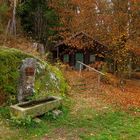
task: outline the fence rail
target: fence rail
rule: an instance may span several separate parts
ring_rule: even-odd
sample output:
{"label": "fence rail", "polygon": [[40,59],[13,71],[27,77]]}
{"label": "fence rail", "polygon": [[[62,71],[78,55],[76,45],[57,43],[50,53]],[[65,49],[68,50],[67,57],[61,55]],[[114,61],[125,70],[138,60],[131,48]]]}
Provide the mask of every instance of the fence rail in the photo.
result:
{"label": "fence rail", "polygon": [[80,70],[79,70],[81,74],[82,66],[82,65],[90,69],[91,70],[92,70],[98,74],[98,83],[97,81],[98,85],[98,88],[100,88],[101,75],[105,76],[105,74],[99,71],[94,68],[87,65],[80,61],[78,61],[76,62],[80,64]]}
{"label": "fence rail", "polygon": [[94,71],[95,72],[99,73],[97,74],[105,75],[105,74],[99,71],[94,68],[87,65],[79,61],[76,62],[80,64],[80,70],[80,72],[82,67],[81,66],[82,65]]}

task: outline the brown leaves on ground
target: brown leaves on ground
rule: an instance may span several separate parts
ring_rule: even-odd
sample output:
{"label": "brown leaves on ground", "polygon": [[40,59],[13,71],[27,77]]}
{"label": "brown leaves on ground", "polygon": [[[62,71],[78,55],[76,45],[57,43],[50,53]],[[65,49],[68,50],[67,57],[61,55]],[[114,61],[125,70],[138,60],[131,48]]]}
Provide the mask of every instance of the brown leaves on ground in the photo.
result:
{"label": "brown leaves on ground", "polygon": [[[140,106],[140,80],[132,79],[134,80],[126,80],[126,84],[122,87],[110,85],[111,84],[106,84],[101,82],[100,89],[97,88],[97,74],[91,71],[83,71],[81,74],[81,76],[78,72],[74,71],[67,71],[66,70],[65,75],[71,87],[71,91],[70,95],[75,96],[73,97],[77,96],[79,98],[83,98],[85,100],[91,100],[91,102],[89,102],[89,104],[97,107],[101,107],[99,105],[95,105],[96,101],[96,99],[98,99],[104,103],[111,104],[125,109],[134,108],[132,107],[139,108]],[[92,99],[94,96],[95,100],[93,101]]]}
{"label": "brown leaves on ground", "polygon": [[127,81],[128,82],[124,88],[125,89],[120,89],[116,87],[114,87],[110,85],[102,85],[102,90],[104,91],[104,95],[105,95],[103,98],[106,102],[116,104],[118,107],[118,105],[124,108],[135,107],[140,107],[140,87],[137,87],[137,85],[131,85],[131,82],[134,82],[132,81],[130,81],[130,83]]}

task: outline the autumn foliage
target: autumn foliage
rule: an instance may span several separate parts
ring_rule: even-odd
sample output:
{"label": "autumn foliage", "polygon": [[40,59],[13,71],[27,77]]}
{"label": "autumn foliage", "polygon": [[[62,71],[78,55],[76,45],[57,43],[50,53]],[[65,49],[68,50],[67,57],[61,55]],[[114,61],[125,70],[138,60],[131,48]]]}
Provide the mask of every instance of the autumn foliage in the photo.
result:
{"label": "autumn foliage", "polygon": [[140,60],[139,61],[140,51],[139,45],[140,43],[140,25],[139,23],[140,17],[139,13],[140,9],[140,1],[138,0],[102,0],[85,0],[87,1],[79,0],[68,0],[56,2],[57,1],[52,0],[51,2],[51,6],[58,11],[58,12],[60,19],[62,25],[65,25],[58,31],[60,31],[60,35],[62,39],[65,39],[71,35],[75,33],[80,32],[82,31],[87,33],[93,38],[100,41],[104,44],[108,46],[111,51],[110,52],[109,56],[114,62],[114,71],[117,71],[117,73],[126,73],[130,70],[128,70],[128,65],[131,63],[138,65]]}

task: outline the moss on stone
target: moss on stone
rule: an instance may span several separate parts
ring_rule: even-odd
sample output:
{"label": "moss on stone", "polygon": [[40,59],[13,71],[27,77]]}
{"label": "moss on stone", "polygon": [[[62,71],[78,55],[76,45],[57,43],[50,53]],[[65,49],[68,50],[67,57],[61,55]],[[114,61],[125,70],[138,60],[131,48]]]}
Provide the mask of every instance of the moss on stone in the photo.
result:
{"label": "moss on stone", "polygon": [[[32,56],[16,49],[11,49],[3,47],[1,47],[0,50],[0,94],[4,96],[6,95],[7,101],[8,102],[16,103],[17,92],[17,88],[19,80],[19,69],[22,64],[22,60],[23,60],[28,57],[35,57],[33,56]],[[53,66],[47,62],[47,63],[43,61],[36,58],[38,61],[36,78],[35,83],[35,94],[34,98],[41,98],[50,94],[64,95],[65,91],[66,93],[67,85],[60,70],[54,66]]]}

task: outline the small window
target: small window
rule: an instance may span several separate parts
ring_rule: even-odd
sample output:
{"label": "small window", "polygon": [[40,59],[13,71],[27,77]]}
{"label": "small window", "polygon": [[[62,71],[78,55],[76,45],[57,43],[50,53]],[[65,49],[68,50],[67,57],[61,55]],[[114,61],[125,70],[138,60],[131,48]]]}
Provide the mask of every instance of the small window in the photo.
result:
{"label": "small window", "polygon": [[95,55],[90,55],[90,62],[95,62]]}
{"label": "small window", "polygon": [[68,63],[69,61],[69,55],[67,54],[65,54],[63,58],[64,63]]}

